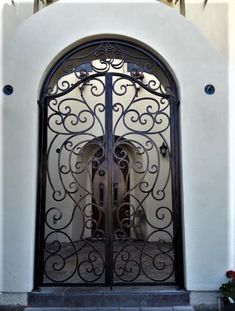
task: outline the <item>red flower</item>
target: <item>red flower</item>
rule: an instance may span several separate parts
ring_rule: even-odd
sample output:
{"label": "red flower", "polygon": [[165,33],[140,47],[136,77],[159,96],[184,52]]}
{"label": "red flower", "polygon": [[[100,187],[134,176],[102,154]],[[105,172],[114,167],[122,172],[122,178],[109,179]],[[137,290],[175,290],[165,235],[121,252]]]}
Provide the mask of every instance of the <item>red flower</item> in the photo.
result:
{"label": "red flower", "polygon": [[226,272],[226,276],[231,279],[235,280],[235,271],[230,270]]}

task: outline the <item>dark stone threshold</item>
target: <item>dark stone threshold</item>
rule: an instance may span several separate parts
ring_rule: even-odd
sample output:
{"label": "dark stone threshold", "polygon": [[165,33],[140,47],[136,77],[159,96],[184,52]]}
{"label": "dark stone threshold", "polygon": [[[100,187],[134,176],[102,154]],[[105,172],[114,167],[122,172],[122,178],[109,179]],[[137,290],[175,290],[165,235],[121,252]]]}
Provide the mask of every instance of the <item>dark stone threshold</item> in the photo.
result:
{"label": "dark stone threshold", "polygon": [[25,307],[26,306],[18,305],[7,305],[3,306],[5,305],[0,305],[0,311],[23,311]]}
{"label": "dark stone threshold", "polygon": [[28,299],[29,306],[34,307],[113,307],[157,307],[189,305],[189,293],[184,290],[171,289],[151,287],[116,287],[111,290],[108,288],[97,287],[89,288],[80,288],[70,287],[64,288],[46,287],[30,293],[29,292]]}
{"label": "dark stone threshold", "polygon": [[218,306],[214,305],[209,305],[201,304],[197,306],[194,306],[195,311],[219,311],[218,308]]}

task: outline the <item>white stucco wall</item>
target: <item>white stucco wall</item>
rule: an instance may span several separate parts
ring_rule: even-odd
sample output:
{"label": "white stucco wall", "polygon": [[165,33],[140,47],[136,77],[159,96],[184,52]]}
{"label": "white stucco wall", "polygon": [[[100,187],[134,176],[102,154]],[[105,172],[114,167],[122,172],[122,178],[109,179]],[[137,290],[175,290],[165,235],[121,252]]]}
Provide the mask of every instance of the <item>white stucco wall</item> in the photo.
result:
{"label": "white stucco wall", "polygon": [[[181,132],[183,196],[183,216],[185,287],[190,290],[216,290],[220,284],[231,257],[228,242],[228,235],[231,229],[228,219],[230,207],[228,203],[228,138],[227,123],[228,119],[227,84],[227,67],[223,60],[196,29],[175,11],[153,0],[143,1],[105,1],[99,2],[89,1],[72,3],[64,0],[49,6],[25,21],[13,34],[5,47],[4,62],[4,84],[12,84],[15,92],[10,96],[4,96],[3,111],[3,200],[2,205],[3,209],[2,226],[4,231],[2,252],[3,264],[1,268],[2,291],[26,292],[33,289],[34,244],[36,209],[38,114],[37,100],[42,82],[47,72],[58,57],[81,42],[85,42],[93,38],[122,38],[139,43],[157,53],[166,61],[177,79],[181,95]],[[213,96],[207,96],[204,92],[204,86],[209,83],[215,84],[216,92]],[[126,12],[132,12],[131,18],[126,18]]]}
{"label": "white stucco wall", "polygon": [[231,258],[230,267],[233,268],[235,267],[235,231],[232,225],[235,223],[235,163],[235,121],[234,123],[235,115],[235,109],[234,105],[235,99],[235,43],[234,39],[235,31],[235,2],[230,2],[229,11],[229,41],[228,39],[229,45],[229,59],[230,63],[229,70],[229,126],[229,149],[230,159],[229,163],[230,167],[230,196],[229,194],[230,200],[230,217],[229,217],[231,225],[230,226],[231,229],[230,234],[230,248]]}
{"label": "white stucco wall", "polygon": [[235,125],[234,121],[235,115],[234,103],[235,95],[235,43],[234,39],[235,33],[235,1],[229,0],[214,0],[208,1],[207,6],[203,9],[203,0],[185,0],[186,8],[186,18],[190,20],[208,39],[224,58],[228,60],[229,64],[228,68],[229,74],[229,84],[228,88],[229,104],[229,168],[229,181],[229,192],[230,208],[228,217],[229,223],[230,221],[229,246],[230,260],[228,265],[228,269],[234,269],[235,265],[235,232],[234,228],[235,218],[235,145]]}
{"label": "white stucco wall", "polygon": [[224,57],[228,57],[229,47],[229,37],[228,39],[230,23],[229,22],[229,11],[230,11],[234,1],[228,0],[209,0],[205,8],[203,5],[204,0],[185,0],[186,12],[186,16],[209,40],[212,44]]}

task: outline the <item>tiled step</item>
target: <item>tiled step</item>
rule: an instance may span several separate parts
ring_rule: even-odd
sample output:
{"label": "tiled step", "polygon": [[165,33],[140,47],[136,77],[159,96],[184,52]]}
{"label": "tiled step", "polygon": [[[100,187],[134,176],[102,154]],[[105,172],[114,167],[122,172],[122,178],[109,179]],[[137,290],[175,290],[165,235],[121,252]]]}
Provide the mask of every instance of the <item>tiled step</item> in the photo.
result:
{"label": "tiled step", "polygon": [[189,306],[174,306],[172,307],[139,307],[141,308],[135,307],[102,307],[98,308],[94,307],[89,308],[84,307],[80,308],[45,308],[41,307],[37,308],[38,307],[28,307],[23,311],[194,311],[193,307]]}
{"label": "tiled step", "polygon": [[116,306],[116,310],[120,311],[117,307],[128,307],[137,308],[141,308],[145,311],[144,308],[156,307],[189,306],[189,292],[182,290],[162,290],[150,288],[125,288],[121,288],[116,288],[111,291],[105,288],[49,288],[44,288],[40,290],[29,293],[28,302],[30,307],[55,307],[79,308],[89,308],[100,311],[101,310],[96,308],[109,308],[109,311]]}

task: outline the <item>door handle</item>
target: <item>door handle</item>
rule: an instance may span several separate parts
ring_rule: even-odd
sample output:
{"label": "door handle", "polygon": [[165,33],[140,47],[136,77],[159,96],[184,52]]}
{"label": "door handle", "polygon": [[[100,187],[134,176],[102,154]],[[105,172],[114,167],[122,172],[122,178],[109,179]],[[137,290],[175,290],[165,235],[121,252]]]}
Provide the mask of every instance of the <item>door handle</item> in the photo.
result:
{"label": "door handle", "polygon": [[119,184],[115,183],[113,185],[113,196],[114,204],[117,205],[118,205],[118,185]]}
{"label": "door handle", "polygon": [[103,206],[104,202],[104,185],[105,184],[101,183],[99,185],[99,205],[102,206]]}

